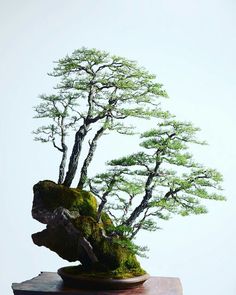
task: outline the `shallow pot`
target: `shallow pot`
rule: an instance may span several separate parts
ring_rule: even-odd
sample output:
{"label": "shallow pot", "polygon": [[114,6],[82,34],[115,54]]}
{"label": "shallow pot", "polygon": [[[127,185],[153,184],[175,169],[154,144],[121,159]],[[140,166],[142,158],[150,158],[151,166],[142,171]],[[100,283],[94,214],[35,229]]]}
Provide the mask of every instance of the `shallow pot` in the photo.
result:
{"label": "shallow pot", "polygon": [[117,290],[124,289],[131,289],[143,284],[150,276],[147,274],[130,278],[121,279],[111,278],[102,278],[93,276],[93,277],[86,276],[85,274],[72,274],[67,272],[68,267],[63,267],[59,269],[58,269],[57,273],[60,275],[63,280],[65,284],[65,285],[76,288],[91,289]]}

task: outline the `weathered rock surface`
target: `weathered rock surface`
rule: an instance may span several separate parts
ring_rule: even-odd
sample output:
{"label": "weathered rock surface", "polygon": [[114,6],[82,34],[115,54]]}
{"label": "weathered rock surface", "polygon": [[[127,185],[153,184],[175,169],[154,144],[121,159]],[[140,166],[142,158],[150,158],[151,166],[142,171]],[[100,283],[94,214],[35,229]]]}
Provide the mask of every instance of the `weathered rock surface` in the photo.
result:
{"label": "weathered rock surface", "polygon": [[139,264],[134,254],[117,242],[117,238],[109,235],[109,227],[112,223],[109,217],[104,212],[99,223],[97,220],[98,214],[96,198],[89,192],[78,189],[69,188],[47,180],[41,181],[34,186],[34,197],[32,211],[32,217],[42,223],[47,224],[46,229],[32,235],[33,242],[39,246],[44,246],[55,252],[61,257],[69,261],[80,261],[82,265],[88,268],[93,268],[94,266],[107,271],[111,270],[118,275],[124,273],[132,275],[139,275],[144,273]]}

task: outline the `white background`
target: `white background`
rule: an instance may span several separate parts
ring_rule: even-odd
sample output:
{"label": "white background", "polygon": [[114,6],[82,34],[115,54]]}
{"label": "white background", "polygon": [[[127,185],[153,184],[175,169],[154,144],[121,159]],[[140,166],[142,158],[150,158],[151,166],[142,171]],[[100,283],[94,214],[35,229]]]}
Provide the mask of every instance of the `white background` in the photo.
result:
{"label": "white background", "polygon": [[[224,194],[229,198],[227,202],[211,202],[208,206],[210,212],[206,215],[181,218],[177,216],[162,225],[164,230],[153,233],[146,233],[140,236],[139,242],[150,247],[149,260],[141,260],[143,267],[152,275],[177,277],[181,279],[185,295],[209,295],[236,294],[236,282],[235,278],[236,256],[235,219],[236,215],[235,182],[236,153],[235,148],[235,118],[236,104],[235,100],[236,4],[234,0],[154,0],[85,0],[0,0],[0,113],[1,127],[0,179],[1,185],[0,220],[1,232],[0,255],[0,278],[1,294],[7,295],[12,294],[10,287],[12,282],[20,282],[35,276],[41,271],[54,271],[68,263],[49,250],[35,246],[31,240],[30,234],[39,230],[43,227],[31,218],[32,186],[39,180],[48,179],[57,180],[58,153],[49,146],[34,142],[31,132],[40,123],[32,119],[33,113],[32,107],[38,103],[38,94],[49,92],[54,82],[46,73],[51,71],[53,65],[52,61],[71,53],[74,49],[84,46],[105,50],[137,61],[158,77],[158,81],[163,83],[171,99],[168,103],[170,109],[182,120],[190,120],[203,129],[200,136],[208,141],[209,146],[194,150],[196,157],[203,163],[220,171],[224,176]],[[94,170],[106,160],[105,154],[118,150],[126,152],[123,142],[111,140],[107,136],[98,152],[98,161]]]}

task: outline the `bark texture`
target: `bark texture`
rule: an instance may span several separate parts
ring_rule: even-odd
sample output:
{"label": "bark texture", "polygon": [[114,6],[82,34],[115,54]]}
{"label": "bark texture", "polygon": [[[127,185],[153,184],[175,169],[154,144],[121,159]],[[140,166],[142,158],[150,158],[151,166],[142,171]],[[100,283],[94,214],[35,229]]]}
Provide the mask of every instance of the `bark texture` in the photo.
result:
{"label": "bark texture", "polygon": [[90,124],[83,124],[77,132],[75,136],[75,140],[72,152],[69,163],[69,167],[63,184],[68,187],[70,187],[73,180],[78,166],[78,162],[82,147],[83,142],[86,135],[88,131],[89,125]]}
{"label": "bark texture", "polygon": [[77,186],[77,188],[78,188],[82,189],[87,179],[87,176],[88,168],[93,158],[95,151],[97,147],[97,142],[104,132],[106,128],[104,126],[100,128],[95,135],[91,143],[90,144],[89,150],[85,160],[84,161],[81,171],[80,176],[79,182]]}

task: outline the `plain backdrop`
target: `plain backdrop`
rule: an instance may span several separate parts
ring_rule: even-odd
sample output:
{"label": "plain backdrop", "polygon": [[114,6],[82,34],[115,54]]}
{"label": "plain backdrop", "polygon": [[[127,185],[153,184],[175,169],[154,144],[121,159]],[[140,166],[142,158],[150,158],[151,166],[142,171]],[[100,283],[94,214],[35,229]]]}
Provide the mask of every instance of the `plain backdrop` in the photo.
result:
{"label": "plain backdrop", "polygon": [[[41,124],[33,118],[33,106],[38,104],[38,94],[50,92],[54,82],[46,73],[51,71],[54,61],[80,47],[96,48],[135,60],[151,72],[156,74],[159,82],[163,83],[171,99],[167,103],[168,108],[177,115],[178,119],[191,121],[202,129],[200,137],[208,141],[209,146],[194,148],[195,157],[207,166],[218,169],[224,176],[224,192],[228,202],[208,202],[209,214],[200,216],[176,217],[161,224],[163,230],[153,233],[141,233],[137,241],[149,247],[148,259],[140,259],[143,266],[151,275],[177,277],[181,279],[185,295],[231,295],[236,294],[235,268],[236,264],[236,224],[235,174],[236,160],[235,103],[236,1],[229,0],[83,0],[0,0],[0,138],[1,183],[0,220],[1,232],[0,255],[0,293],[6,295],[12,294],[11,282],[19,282],[34,277],[41,271],[54,271],[68,263],[46,248],[39,248],[32,243],[30,235],[44,227],[31,218],[32,186],[40,180],[47,179],[56,180],[59,155],[51,146],[33,142],[32,130]],[[132,151],[133,144],[132,139],[127,139],[126,145],[121,141],[107,136],[101,141],[93,171],[99,170],[108,158],[123,152]]]}

